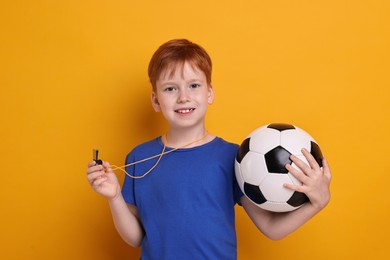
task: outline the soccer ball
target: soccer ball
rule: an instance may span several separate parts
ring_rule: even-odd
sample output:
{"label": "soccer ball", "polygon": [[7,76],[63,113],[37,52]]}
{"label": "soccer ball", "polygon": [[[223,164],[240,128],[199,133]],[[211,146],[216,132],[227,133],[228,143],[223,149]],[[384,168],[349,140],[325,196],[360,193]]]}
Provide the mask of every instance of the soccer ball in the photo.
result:
{"label": "soccer ball", "polygon": [[301,186],[301,182],[294,177],[284,166],[291,163],[293,167],[298,168],[290,159],[290,155],[293,154],[305,162],[308,163],[301,151],[302,148],[306,148],[310,152],[321,167],[323,156],[319,146],[310,135],[303,130],[293,125],[280,123],[273,123],[259,128],[253,131],[241,144],[235,160],[235,172],[237,181],[243,193],[254,203],[261,208],[275,212],[285,212],[294,210],[300,207],[308,201],[308,197],[303,193],[293,191],[283,187],[283,183],[290,183]]}

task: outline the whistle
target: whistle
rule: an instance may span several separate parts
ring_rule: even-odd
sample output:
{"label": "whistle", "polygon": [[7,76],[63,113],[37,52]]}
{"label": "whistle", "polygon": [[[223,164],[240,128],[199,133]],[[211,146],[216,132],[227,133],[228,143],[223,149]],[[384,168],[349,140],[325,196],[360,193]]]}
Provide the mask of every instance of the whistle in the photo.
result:
{"label": "whistle", "polygon": [[99,159],[98,160],[98,156],[99,150],[97,149],[93,149],[93,159],[98,165],[102,165],[103,163],[103,161]]}

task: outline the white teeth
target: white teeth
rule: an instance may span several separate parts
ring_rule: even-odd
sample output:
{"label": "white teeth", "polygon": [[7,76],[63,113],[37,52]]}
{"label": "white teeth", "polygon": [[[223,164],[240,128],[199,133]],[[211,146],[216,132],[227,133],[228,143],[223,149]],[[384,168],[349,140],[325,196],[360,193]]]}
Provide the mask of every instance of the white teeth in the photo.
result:
{"label": "white teeth", "polygon": [[182,109],[180,110],[176,110],[176,112],[181,113],[188,113],[194,110],[195,109]]}

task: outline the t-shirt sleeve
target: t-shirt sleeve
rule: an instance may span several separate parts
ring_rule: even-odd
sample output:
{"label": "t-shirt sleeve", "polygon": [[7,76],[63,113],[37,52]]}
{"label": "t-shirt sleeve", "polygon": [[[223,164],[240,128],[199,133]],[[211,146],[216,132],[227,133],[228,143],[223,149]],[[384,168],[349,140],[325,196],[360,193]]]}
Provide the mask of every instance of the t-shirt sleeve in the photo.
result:
{"label": "t-shirt sleeve", "polygon": [[233,190],[235,203],[236,203],[241,206],[241,199],[244,194],[241,190],[238,183],[236,178],[234,165],[235,161],[235,158],[239,148],[240,147],[236,144],[235,143],[233,150],[234,150],[233,157]]}
{"label": "t-shirt sleeve", "polygon": [[[122,195],[126,203],[134,205],[136,205],[135,195],[134,188],[134,179],[126,175],[125,174],[124,182],[122,188]],[[135,162],[134,157],[130,152],[126,157],[125,165]],[[132,175],[134,172],[134,165],[130,165],[132,166],[127,166],[125,169],[128,174]]]}
{"label": "t-shirt sleeve", "polygon": [[243,195],[244,197],[244,194],[240,188],[237,181],[235,175],[234,178],[234,184],[233,188],[235,203],[236,203],[241,206],[241,199]]}

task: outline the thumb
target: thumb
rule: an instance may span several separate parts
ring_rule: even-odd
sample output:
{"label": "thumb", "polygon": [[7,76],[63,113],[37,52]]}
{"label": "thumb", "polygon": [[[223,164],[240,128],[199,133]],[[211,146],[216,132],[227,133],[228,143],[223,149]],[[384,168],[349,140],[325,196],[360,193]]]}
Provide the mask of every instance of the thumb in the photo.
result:
{"label": "thumb", "polygon": [[104,167],[106,171],[112,172],[112,169],[110,163],[106,161],[103,162],[103,167]]}

